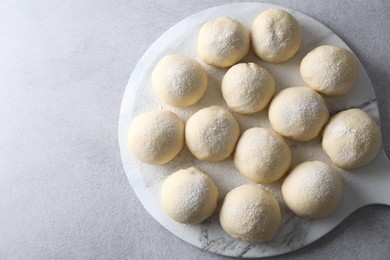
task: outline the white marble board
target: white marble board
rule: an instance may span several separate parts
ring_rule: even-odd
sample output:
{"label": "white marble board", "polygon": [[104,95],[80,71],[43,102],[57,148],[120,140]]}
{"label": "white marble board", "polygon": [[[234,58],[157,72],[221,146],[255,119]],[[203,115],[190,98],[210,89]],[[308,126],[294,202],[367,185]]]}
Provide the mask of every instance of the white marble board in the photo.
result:
{"label": "white marble board", "polygon": [[[185,147],[174,160],[163,166],[154,166],[145,164],[137,160],[127,148],[127,131],[132,118],[141,113],[162,107],[174,111],[185,121],[195,112],[201,108],[216,104],[227,107],[220,94],[220,81],[227,69],[219,69],[204,65],[209,74],[209,86],[204,98],[194,106],[179,109],[161,103],[152,91],[150,78],[153,68],[161,57],[170,53],[177,53],[190,56],[200,61],[196,53],[197,33],[204,22],[219,16],[229,16],[239,20],[249,29],[254,18],[265,9],[276,6],[259,3],[238,3],[211,8],[191,16],[178,23],[161,36],[146,52],[132,73],[123,98],[119,121],[119,142],[123,164],[130,183],[136,194],[147,211],[161,224],[174,234],[187,242],[207,251],[227,256],[244,257],[262,257],[278,255],[293,251],[311,243],[326,234],[356,209],[372,203],[390,204],[390,190],[386,188],[390,183],[390,164],[383,150],[371,164],[353,171],[340,170],[331,163],[321,149],[320,138],[304,143],[288,141],[293,153],[292,167],[303,161],[318,159],[329,163],[341,175],[344,185],[343,197],[338,209],[328,218],[317,220],[309,220],[298,217],[286,208],[280,195],[280,182],[264,187],[273,192],[281,204],[283,218],[281,228],[274,239],[266,243],[252,245],[233,239],[222,230],[218,221],[218,211],[209,219],[199,225],[184,225],[173,221],[162,211],[159,198],[160,187],[166,176],[182,168],[196,166],[212,176],[217,183],[220,193],[219,208],[226,193],[239,185],[251,182],[240,175],[233,165],[232,158],[216,163],[210,163],[196,160]],[[303,41],[299,52],[289,61],[279,64],[271,64],[261,61],[250,52],[243,62],[254,62],[268,69],[275,76],[277,92],[288,87],[304,85],[299,73],[299,62],[307,52],[319,45],[330,44],[348,48],[346,44],[334,33],[317,21],[305,15],[283,7],[277,7],[289,11],[300,23],[303,33]],[[344,96],[325,99],[331,114],[352,107],[360,107],[369,113],[379,122],[378,108],[371,83],[363,67],[359,64],[359,79],[351,92]],[[249,116],[234,113],[240,123],[241,131],[254,126],[270,127],[266,110]]]}

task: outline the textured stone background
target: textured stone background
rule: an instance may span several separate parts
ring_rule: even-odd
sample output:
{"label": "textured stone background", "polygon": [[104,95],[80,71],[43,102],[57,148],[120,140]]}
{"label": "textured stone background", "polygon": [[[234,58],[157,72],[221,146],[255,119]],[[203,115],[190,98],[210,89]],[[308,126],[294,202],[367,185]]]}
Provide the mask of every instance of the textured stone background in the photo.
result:
{"label": "textured stone background", "polygon": [[[224,258],[200,250],[182,241],[163,228],[145,211],[128,184],[121,162],[117,140],[117,125],[121,99],[131,72],[144,52],[162,33],[187,16],[212,6],[228,3],[222,0],[210,1],[202,0],[146,1],[142,0],[90,1],[28,1],[4,0],[0,5],[0,259],[218,259]],[[314,1],[266,1],[286,6],[306,14],[320,21],[344,39],[357,55],[371,78],[379,101],[385,151],[390,153],[390,1],[344,1],[330,0]],[[362,208],[350,216],[326,236],[305,248],[276,259],[390,259],[390,207],[376,205]]]}

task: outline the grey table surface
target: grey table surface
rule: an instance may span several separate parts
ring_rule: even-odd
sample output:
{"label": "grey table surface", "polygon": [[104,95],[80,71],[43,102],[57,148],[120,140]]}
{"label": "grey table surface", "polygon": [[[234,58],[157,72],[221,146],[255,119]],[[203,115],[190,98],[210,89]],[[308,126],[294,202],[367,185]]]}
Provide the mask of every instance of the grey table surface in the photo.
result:
{"label": "grey table surface", "polygon": [[[137,0],[99,1],[88,0],[82,1],[27,1],[5,0],[0,3],[0,259],[225,259],[223,257],[204,252],[184,242],[167,231],[146,212],[128,184],[121,162],[118,145],[117,126],[121,101],[129,76],[144,52],[162,33],[187,16],[212,6],[229,3],[223,0],[211,1],[202,0],[146,1]],[[345,1],[329,0],[318,1],[280,0],[266,2],[282,5],[302,12],[320,21],[344,39],[360,59],[373,83],[379,103],[385,152],[390,152],[390,1]],[[390,259],[390,207],[375,205],[362,208],[351,215],[325,237],[302,249],[276,259]]]}

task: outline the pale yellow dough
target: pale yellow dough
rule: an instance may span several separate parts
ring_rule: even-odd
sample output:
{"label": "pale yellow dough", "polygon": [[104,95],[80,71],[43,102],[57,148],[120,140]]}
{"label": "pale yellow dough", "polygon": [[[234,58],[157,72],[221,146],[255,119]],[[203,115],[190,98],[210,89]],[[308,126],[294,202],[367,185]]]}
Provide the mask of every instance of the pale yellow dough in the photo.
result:
{"label": "pale yellow dough", "polygon": [[360,109],[351,109],[340,112],[331,118],[325,128],[323,134],[322,146],[325,152],[330,158],[334,164],[341,168],[350,169],[356,168],[367,164],[373,160],[377,155],[381,147],[381,132],[379,127],[376,123],[367,113]]}
{"label": "pale yellow dough", "polygon": [[278,133],[284,136],[297,141],[307,141],[313,139],[319,134],[329,117],[329,112],[323,99],[319,94],[310,88],[306,87],[291,87],[283,90],[277,94],[271,102],[269,109],[269,119],[272,126]]}
{"label": "pale yellow dough", "polygon": [[293,169],[285,179],[281,188],[283,198],[286,204],[293,212],[301,217],[315,219],[329,216],[339,204],[342,194],[342,183],[340,178],[326,163],[319,161],[307,161],[300,164]]}
{"label": "pale yellow dough", "polygon": [[194,156],[201,160],[212,161],[221,161],[228,157],[233,151],[237,142],[240,132],[239,124],[234,116],[230,112],[219,106],[212,106],[200,110],[190,117],[186,123],[185,134],[185,140],[187,146]]}
{"label": "pale yellow dough", "polygon": [[303,79],[307,85],[323,95],[332,96],[336,96],[345,94],[351,90],[357,79],[358,71],[358,62],[354,55],[349,51],[347,49],[328,45],[322,45],[309,52],[303,59],[300,66],[300,72]]}
{"label": "pale yellow dough", "polygon": [[302,34],[299,23],[296,20],[292,15],[285,11],[280,9],[267,9],[258,16],[254,21],[251,28],[251,39],[252,47],[257,56],[266,61],[274,63],[277,63],[285,61],[293,57],[300,47],[302,39]]}
{"label": "pale yellow dough", "polygon": [[283,138],[270,129],[255,127],[247,130],[242,134],[237,144],[235,153],[234,162],[238,170],[247,178],[257,183],[270,183],[282,177],[289,168],[291,161],[291,152],[289,147]]}
{"label": "pale yellow dough", "polygon": [[250,40],[249,31],[237,20],[227,17],[219,17],[214,20],[206,22],[201,28],[198,37],[198,45],[197,47],[198,53],[202,60],[207,64],[219,67],[228,67],[235,64],[246,56],[250,48]]}
{"label": "pale yellow dough", "polygon": [[202,222],[213,214],[217,207],[218,193],[218,189],[211,177],[210,177],[193,166],[186,169],[182,169],[169,176],[164,182],[161,189],[161,203],[164,210],[170,218],[178,222],[188,224],[196,224]]}
{"label": "pale yellow dough", "polygon": [[157,95],[164,103],[178,107],[186,107],[194,104],[202,98],[207,88],[208,80],[206,72],[202,65],[192,58],[180,55],[165,55],[158,63],[152,73],[152,85]]}
{"label": "pale yellow dough", "polygon": [[275,82],[272,75],[265,69],[254,63],[241,63],[236,65],[235,65],[229,69],[223,78],[221,88],[223,96],[227,104],[233,111],[245,114],[251,114],[262,110],[268,105],[275,91]]}
{"label": "pale yellow dough", "polygon": [[146,163],[159,165],[167,163],[175,157],[181,150],[184,144],[184,124],[180,118],[171,111],[161,109],[155,111],[143,113],[134,118],[131,123],[128,132],[128,147],[138,159]]}
{"label": "pale yellow dough", "polygon": [[274,196],[259,186],[251,185],[243,185],[234,189],[227,194],[224,200],[219,217],[222,228],[232,237],[249,243],[260,243],[271,240],[277,232],[281,223],[281,215],[278,202]]}

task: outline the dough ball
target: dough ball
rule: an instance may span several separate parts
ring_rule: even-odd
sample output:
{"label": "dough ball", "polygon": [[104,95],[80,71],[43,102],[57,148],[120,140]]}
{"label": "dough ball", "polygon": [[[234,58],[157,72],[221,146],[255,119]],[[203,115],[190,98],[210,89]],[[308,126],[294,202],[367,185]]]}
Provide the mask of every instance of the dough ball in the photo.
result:
{"label": "dough ball", "polygon": [[182,169],[169,176],[163,183],[161,191],[161,203],[164,210],[170,218],[178,222],[188,224],[196,224],[202,222],[213,214],[217,207],[218,193],[217,187],[212,179],[207,175],[194,167],[191,167],[187,169]]}
{"label": "dough ball", "polygon": [[351,52],[346,49],[328,45],[325,45],[318,47],[308,53],[303,59],[300,66],[300,72],[303,79],[307,85],[321,94],[329,96],[334,96],[346,94],[353,86],[357,80],[358,70],[358,64],[357,60]]}
{"label": "dough ball", "polygon": [[167,104],[178,107],[186,107],[196,103],[196,102],[202,98],[207,88],[208,79],[207,78],[207,74],[203,67],[195,60],[186,56],[176,55],[167,55],[160,60],[153,71],[152,76],[152,84],[156,93],[161,100]]}
{"label": "dough ball", "polygon": [[173,159],[181,150],[184,144],[184,124],[180,118],[177,115],[170,111],[161,109],[156,111],[144,113],[134,118],[130,125],[128,133],[128,146],[135,156],[140,160],[146,163],[159,165],[164,164]]}
{"label": "dough ball", "polygon": [[275,91],[275,83],[272,75],[265,69],[253,63],[243,63],[232,66],[227,72],[223,78],[222,83],[222,93],[225,100],[229,107],[234,111],[245,114],[251,114],[259,111],[263,109],[268,105]]}
{"label": "dough ball", "polygon": [[295,19],[291,14],[283,10],[277,9],[267,9],[258,16],[253,22],[251,30],[251,37],[252,47],[257,56],[266,61],[276,63],[285,61],[293,57],[300,47],[302,39],[302,35],[299,23]]}
{"label": "dough ball", "polygon": [[325,152],[330,158],[334,164],[341,168],[347,169],[351,169],[359,167],[369,163],[377,156],[381,147],[381,133],[380,129],[376,123],[367,113],[360,109],[351,109],[340,112],[331,118],[325,128],[323,134],[322,146]]}
{"label": "dough ball", "polygon": [[329,117],[329,112],[323,99],[317,92],[307,87],[294,87],[285,89],[275,96],[270,105],[269,112],[269,119],[272,126],[278,133],[284,136],[297,141],[307,141],[313,139],[319,134]]}
{"label": "dough ball", "polygon": [[249,243],[260,243],[270,240],[276,235],[281,223],[281,215],[278,202],[274,196],[259,186],[249,185],[243,185],[234,189],[227,194],[224,200],[219,217],[222,228],[232,237]]}
{"label": "dough ball", "polygon": [[240,133],[240,130],[238,122],[232,114],[220,106],[212,106],[200,110],[190,117],[187,122],[185,132],[185,138],[187,146],[194,156],[201,160],[212,161],[221,161],[228,157],[234,149]]}
{"label": "dough ball", "polygon": [[202,60],[207,64],[219,67],[228,67],[233,65],[246,56],[250,47],[250,38],[248,30],[238,21],[228,17],[220,17],[204,24],[200,30],[198,38],[198,53]]}
{"label": "dough ball", "polygon": [[282,137],[270,130],[265,128],[255,127],[247,130],[242,134],[237,144],[234,160],[234,162],[238,170],[247,178],[257,183],[270,183],[282,177],[289,168],[291,161],[291,152],[289,147]]}
{"label": "dough ball", "polygon": [[335,209],[339,203],[342,195],[342,183],[340,177],[326,164],[320,161],[307,161],[296,166],[285,179],[281,188],[283,198],[286,204],[293,212],[301,217],[315,219],[329,216]]}

